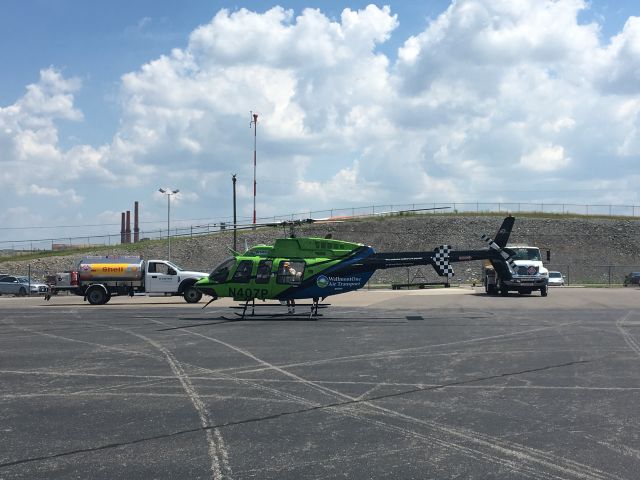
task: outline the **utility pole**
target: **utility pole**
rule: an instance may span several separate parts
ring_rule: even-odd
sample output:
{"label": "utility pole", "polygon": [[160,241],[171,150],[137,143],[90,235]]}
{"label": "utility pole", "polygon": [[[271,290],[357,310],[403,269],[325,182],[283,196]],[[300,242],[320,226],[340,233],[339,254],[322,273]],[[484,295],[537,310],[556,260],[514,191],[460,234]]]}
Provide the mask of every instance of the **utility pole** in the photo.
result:
{"label": "utility pole", "polygon": [[236,208],[236,174],[232,174],[233,194],[233,250],[237,252],[237,234],[236,229],[237,225]]}
{"label": "utility pole", "polygon": [[257,153],[257,128],[258,114],[251,112],[253,120],[251,120],[250,125],[253,124],[254,128],[254,143],[253,166],[253,224],[256,225],[256,175]]}

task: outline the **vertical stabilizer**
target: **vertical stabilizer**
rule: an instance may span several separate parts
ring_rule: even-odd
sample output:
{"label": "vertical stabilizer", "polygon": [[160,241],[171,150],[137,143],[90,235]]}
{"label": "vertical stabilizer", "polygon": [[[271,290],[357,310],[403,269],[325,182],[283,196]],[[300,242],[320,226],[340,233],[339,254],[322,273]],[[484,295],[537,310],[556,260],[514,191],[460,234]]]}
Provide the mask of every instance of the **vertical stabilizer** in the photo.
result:
{"label": "vertical stabilizer", "polygon": [[511,216],[507,216],[504,220],[502,224],[495,237],[494,241],[500,248],[504,248],[507,244],[515,221],[515,217]]}

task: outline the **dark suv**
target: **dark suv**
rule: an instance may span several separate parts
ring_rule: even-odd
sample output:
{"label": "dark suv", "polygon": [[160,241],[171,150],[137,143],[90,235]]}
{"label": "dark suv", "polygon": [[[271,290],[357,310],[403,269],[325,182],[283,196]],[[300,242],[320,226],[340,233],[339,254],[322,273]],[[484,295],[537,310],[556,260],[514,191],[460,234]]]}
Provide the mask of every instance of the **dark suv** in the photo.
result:
{"label": "dark suv", "polygon": [[630,285],[640,285],[640,272],[632,272],[625,276],[623,284],[625,288],[626,287]]}

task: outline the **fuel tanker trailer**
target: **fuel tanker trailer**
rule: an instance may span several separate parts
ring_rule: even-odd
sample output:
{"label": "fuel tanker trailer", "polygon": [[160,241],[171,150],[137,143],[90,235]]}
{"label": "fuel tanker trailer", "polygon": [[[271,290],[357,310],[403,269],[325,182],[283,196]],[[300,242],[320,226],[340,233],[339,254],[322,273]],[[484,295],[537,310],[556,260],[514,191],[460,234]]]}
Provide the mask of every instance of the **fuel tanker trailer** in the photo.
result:
{"label": "fuel tanker trailer", "polygon": [[[207,273],[184,270],[167,260],[145,260],[139,256],[113,255],[111,256],[86,256],[77,264],[77,271],[65,272],[72,280],[66,285],[52,286],[53,293],[64,290],[83,296],[85,300],[94,305],[99,305],[107,303],[113,295],[132,295],[141,293],[151,296],[183,296],[187,303],[197,303],[203,295],[193,286],[200,279],[207,276]],[[65,274],[57,274],[62,279]]]}

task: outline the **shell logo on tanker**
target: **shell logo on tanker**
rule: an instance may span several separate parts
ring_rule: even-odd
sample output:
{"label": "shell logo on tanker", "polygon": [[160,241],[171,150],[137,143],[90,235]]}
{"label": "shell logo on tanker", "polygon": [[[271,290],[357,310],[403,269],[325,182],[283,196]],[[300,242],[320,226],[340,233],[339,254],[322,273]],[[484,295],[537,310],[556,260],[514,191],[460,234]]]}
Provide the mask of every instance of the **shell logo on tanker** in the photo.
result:
{"label": "shell logo on tanker", "polygon": [[82,271],[91,271],[92,273],[113,274],[117,275],[132,272],[136,272],[140,269],[135,265],[125,264],[93,264],[89,265],[82,265]]}

